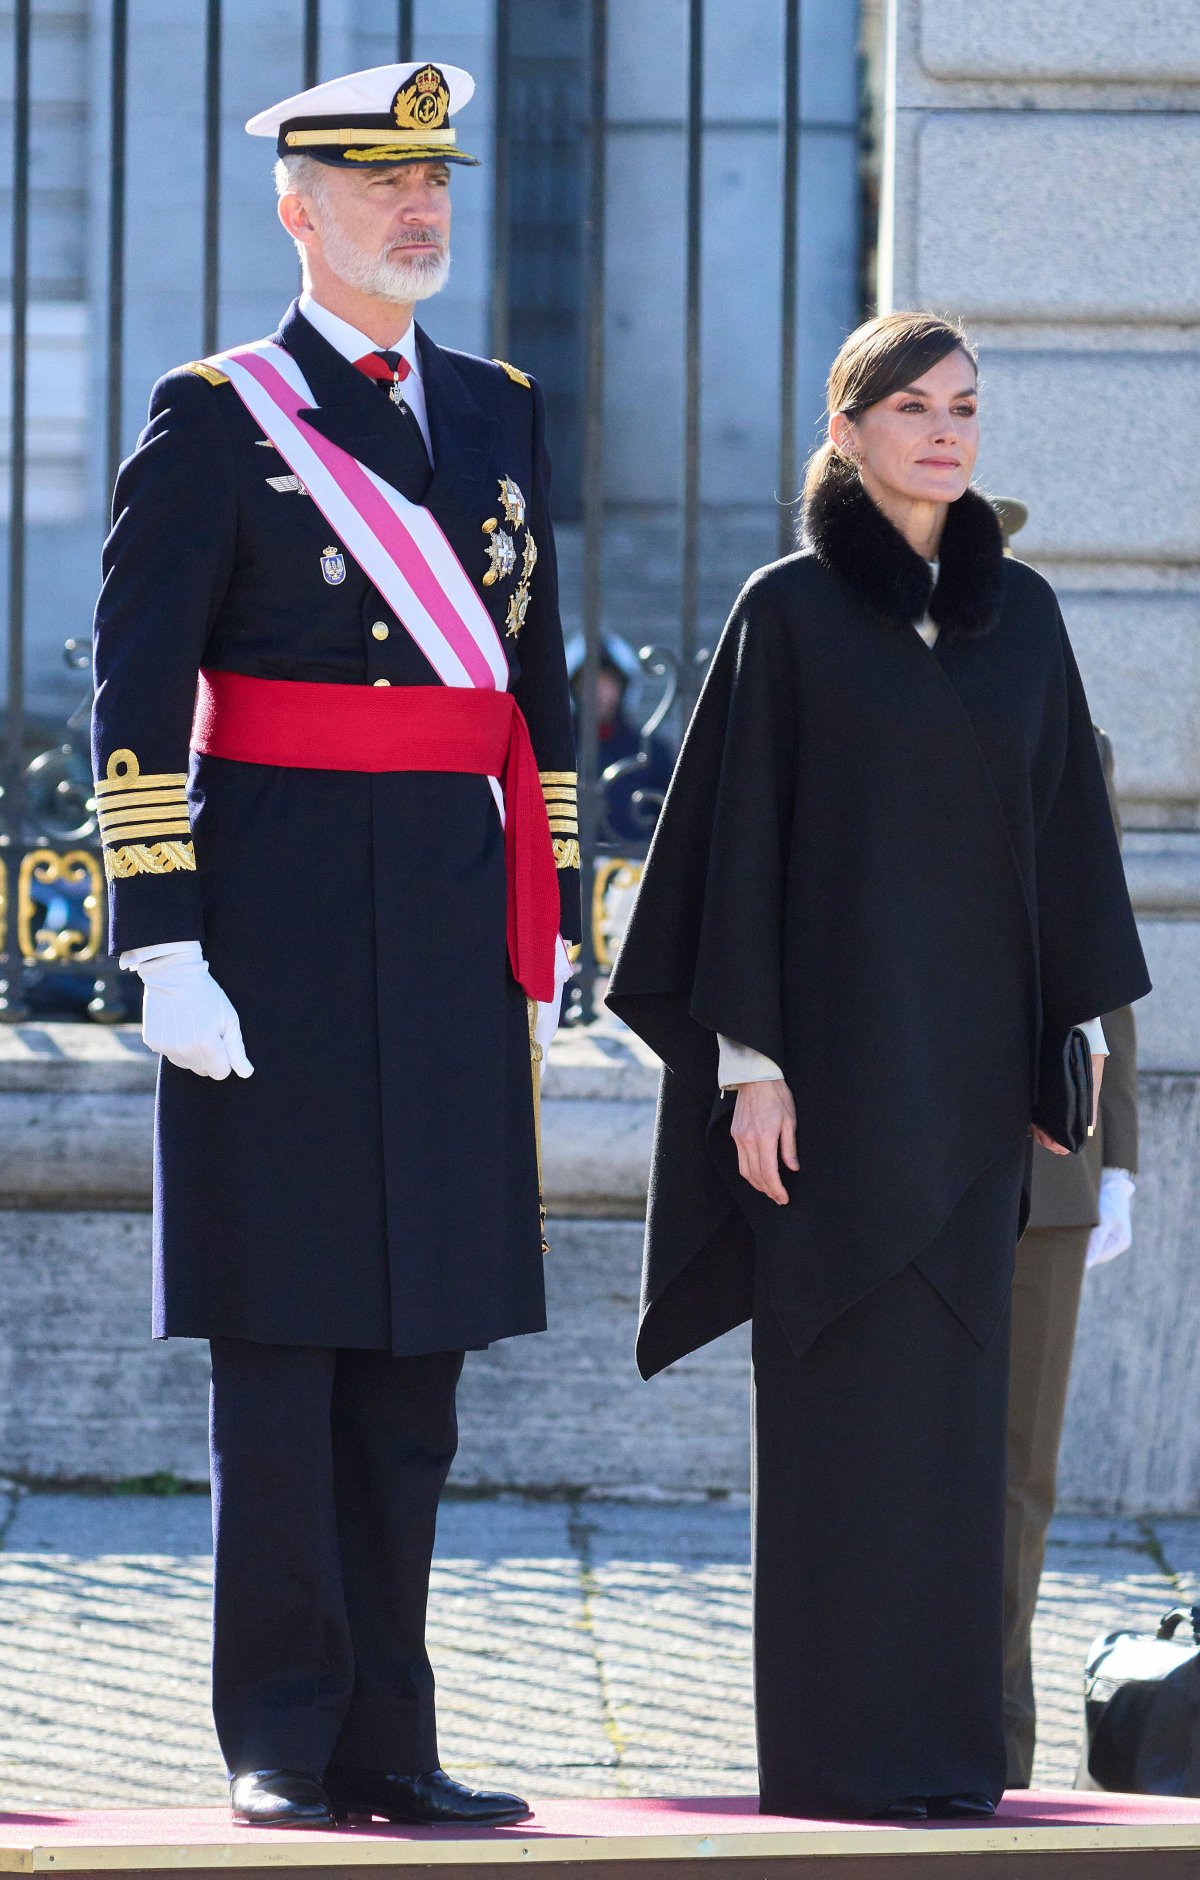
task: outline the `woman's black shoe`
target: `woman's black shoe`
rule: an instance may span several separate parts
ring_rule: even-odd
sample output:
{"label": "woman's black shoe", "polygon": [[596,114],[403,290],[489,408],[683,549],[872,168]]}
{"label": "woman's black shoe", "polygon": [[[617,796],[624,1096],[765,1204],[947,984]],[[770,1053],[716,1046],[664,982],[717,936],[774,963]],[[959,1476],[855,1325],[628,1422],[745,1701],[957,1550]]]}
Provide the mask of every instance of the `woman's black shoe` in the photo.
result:
{"label": "woman's black shoe", "polygon": [[872,1818],[885,1821],[924,1821],[932,1811],[931,1806],[927,1805],[925,1798],[917,1796],[909,1796],[898,1800]]}
{"label": "woman's black shoe", "polygon": [[230,1782],[232,1820],[239,1825],[281,1828],[330,1829],[337,1825],[322,1781],[310,1774],[284,1770],[261,1770],[232,1776]]}
{"label": "woman's black shoe", "polygon": [[946,1796],[930,1797],[928,1801],[928,1813],[930,1817],[946,1819],[985,1819],[994,1816],[997,1804],[981,1792],[966,1792]]}
{"label": "woman's black shoe", "polygon": [[525,1819],[531,1812],[525,1800],[511,1793],[473,1790],[453,1780],[439,1768],[416,1778],[331,1765],[326,1774],[326,1785],[336,1818],[342,1822],[351,1816],[378,1817],[393,1823],[424,1824],[497,1825]]}

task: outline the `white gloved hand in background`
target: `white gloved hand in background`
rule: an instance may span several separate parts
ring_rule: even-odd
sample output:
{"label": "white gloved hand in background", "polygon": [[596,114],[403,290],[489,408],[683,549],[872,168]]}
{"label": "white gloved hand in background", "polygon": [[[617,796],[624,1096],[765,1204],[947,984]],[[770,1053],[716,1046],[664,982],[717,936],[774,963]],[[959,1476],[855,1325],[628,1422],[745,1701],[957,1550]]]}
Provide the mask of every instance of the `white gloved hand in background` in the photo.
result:
{"label": "white gloved hand in background", "polygon": [[144,986],[142,1038],[148,1047],[182,1069],[219,1080],[233,1073],[247,1079],[254,1071],[245,1052],[238,1016],[230,1000],[213,979],[197,940],[139,948],[120,954],[120,966],[138,971]]}
{"label": "white gloved hand in background", "polygon": [[574,968],[570,960],[566,944],[560,935],[556,941],[554,995],[551,1001],[539,1003],[534,1039],[542,1051],[542,1067],[544,1071],[548,1051],[559,1025],[562,991],[574,974]]}
{"label": "white gloved hand in background", "polygon": [[1105,1168],[1102,1172],[1098,1200],[1099,1222],[1091,1231],[1086,1256],[1086,1269],[1108,1262],[1127,1250],[1132,1242],[1131,1202],[1136,1185],[1131,1175],[1123,1169]]}

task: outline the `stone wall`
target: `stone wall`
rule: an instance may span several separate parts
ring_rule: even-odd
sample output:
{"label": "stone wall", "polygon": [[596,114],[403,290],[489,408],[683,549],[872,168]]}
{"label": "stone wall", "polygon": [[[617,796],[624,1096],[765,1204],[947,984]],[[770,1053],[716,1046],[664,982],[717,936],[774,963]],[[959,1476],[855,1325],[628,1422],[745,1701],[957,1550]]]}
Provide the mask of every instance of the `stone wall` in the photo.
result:
{"label": "stone wall", "polygon": [[[206,1350],[192,1341],[153,1344],[149,1337],[149,1193],[154,1064],[133,1031],[64,1025],[0,1030],[0,1473],[61,1480],[169,1474],[199,1482],[206,1476]],[[551,1251],[547,1269],[551,1330],[469,1358],[461,1396],[463,1441],[454,1479],[460,1487],[586,1488],[706,1492],[748,1487],[749,1353],[744,1329],[643,1385],[633,1366],[643,1214],[657,1073],[653,1060],[627,1033],[601,1029],[587,1036],[563,1034],[552,1051],[543,1108]],[[1145,1152],[1133,1253],[1088,1278],[1062,1469],[1065,1506],[1130,1513],[1200,1513],[1200,1447],[1195,1442],[1200,1296],[1191,1281],[1200,1259],[1200,1076],[1148,1073],[1142,1081]]]}
{"label": "stone wall", "polygon": [[1200,13],[1157,0],[891,0],[880,304],[926,305],[963,315],[981,348],[984,438],[979,474],[989,489],[1027,502],[1031,517],[1015,546],[1056,584],[1097,718],[1113,736],[1129,839],[1129,874],[1156,989],[1139,1013],[1143,1062],[1154,1069],[1200,1070],[1200,251],[1194,238],[1200,174]]}

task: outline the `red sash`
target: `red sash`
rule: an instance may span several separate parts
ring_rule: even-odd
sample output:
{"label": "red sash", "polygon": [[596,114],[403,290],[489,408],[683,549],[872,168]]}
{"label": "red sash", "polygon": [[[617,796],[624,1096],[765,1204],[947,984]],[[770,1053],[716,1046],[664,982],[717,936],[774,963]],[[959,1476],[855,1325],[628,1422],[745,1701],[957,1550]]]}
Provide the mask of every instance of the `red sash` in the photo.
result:
{"label": "red sash", "polygon": [[560,899],[548,818],[526,721],[510,693],[448,686],[384,687],[262,679],[211,668],[200,673],[192,747],[200,753],[241,762],[295,768],[373,773],[408,771],[453,772],[499,777],[504,791],[508,951],[514,977],[530,997],[544,1002],[555,996],[554,954],[560,919]]}

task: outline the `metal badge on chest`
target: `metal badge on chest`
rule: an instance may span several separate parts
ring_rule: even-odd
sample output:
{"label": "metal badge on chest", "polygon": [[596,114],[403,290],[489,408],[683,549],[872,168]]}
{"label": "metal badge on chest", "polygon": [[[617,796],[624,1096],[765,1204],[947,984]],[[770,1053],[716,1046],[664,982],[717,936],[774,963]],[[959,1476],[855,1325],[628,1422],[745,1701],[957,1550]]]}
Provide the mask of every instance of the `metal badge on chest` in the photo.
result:
{"label": "metal badge on chest", "polygon": [[517,537],[523,529],[524,539],[520,556],[521,568],[516,587],[510,596],[506,620],[506,637],[516,637],[525,623],[530,597],[530,581],[537,559],[537,547],[526,521],[526,502],[520,487],[511,476],[504,476],[498,483],[498,500],[502,514],[486,519],[481,526],[487,539],[486,548],[489,566],[482,576],[482,586],[489,587],[510,578],[516,569],[518,560]]}

